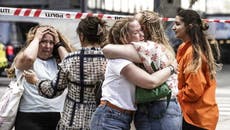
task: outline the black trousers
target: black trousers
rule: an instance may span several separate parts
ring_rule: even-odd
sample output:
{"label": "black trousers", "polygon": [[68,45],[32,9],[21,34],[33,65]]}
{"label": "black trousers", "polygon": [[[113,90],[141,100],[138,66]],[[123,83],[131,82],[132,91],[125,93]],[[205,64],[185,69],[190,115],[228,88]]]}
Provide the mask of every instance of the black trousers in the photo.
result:
{"label": "black trousers", "polygon": [[15,130],[55,130],[58,122],[60,119],[60,113],[58,112],[50,112],[34,113],[18,112],[17,115],[15,125]]}
{"label": "black trousers", "polygon": [[183,119],[182,128],[182,130],[207,130],[190,124],[188,123]]}

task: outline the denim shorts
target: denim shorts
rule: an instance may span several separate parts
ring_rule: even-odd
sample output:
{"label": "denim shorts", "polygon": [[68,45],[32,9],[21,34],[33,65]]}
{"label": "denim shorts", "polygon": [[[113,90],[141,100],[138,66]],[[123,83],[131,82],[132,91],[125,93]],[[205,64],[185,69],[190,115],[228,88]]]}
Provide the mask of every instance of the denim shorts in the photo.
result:
{"label": "denim shorts", "polygon": [[180,106],[176,99],[171,99],[169,105],[167,109],[166,107],[167,105],[167,101],[166,100],[162,100],[154,101],[149,103],[141,104],[138,105],[138,108],[136,112],[134,122],[136,129],[137,130],[181,130],[182,128],[182,115]]}
{"label": "denim shorts", "polygon": [[99,105],[96,110],[93,114],[92,118],[91,119],[90,126],[90,130],[130,130],[130,124],[132,121],[132,115],[118,111],[109,107],[105,105]]}

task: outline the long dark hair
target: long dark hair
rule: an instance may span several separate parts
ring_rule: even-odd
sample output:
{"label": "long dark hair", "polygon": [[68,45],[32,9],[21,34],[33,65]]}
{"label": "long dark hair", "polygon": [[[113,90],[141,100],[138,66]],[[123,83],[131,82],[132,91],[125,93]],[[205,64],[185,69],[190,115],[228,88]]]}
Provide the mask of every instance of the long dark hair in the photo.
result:
{"label": "long dark hair", "polygon": [[[193,59],[189,70],[194,70],[196,71],[202,64],[202,59],[205,58],[205,60],[207,63],[212,77],[215,77],[216,70],[217,64],[213,54],[213,52],[209,42],[207,36],[205,32],[209,27],[207,23],[203,21],[202,20],[200,16],[197,12],[193,10],[189,10],[179,9],[177,15],[178,16],[179,16],[184,23],[186,28],[186,32],[189,36],[191,40],[191,42],[193,49]],[[215,48],[217,53],[218,57],[220,56],[219,49],[217,48]]]}

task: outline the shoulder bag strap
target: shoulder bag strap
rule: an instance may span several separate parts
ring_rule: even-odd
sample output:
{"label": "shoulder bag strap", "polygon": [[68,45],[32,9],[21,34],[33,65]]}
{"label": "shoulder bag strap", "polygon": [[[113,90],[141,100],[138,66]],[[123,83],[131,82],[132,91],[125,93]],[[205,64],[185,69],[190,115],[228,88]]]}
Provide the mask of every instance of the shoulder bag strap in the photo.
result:
{"label": "shoulder bag strap", "polygon": [[80,103],[83,103],[84,97],[84,70],[83,72],[84,66],[84,49],[82,49],[80,53],[80,88],[81,86],[80,93]]}

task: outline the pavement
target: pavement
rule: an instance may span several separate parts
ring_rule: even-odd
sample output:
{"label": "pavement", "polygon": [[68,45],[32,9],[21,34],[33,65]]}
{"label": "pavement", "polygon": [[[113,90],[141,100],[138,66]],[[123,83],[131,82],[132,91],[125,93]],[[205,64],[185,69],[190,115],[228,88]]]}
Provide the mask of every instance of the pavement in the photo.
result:
{"label": "pavement", "polygon": [[219,110],[219,119],[216,130],[230,130],[230,96],[230,79],[229,81],[230,73],[230,64],[224,64],[224,65],[221,71],[217,73],[217,84],[216,95],[216,99],[218,104]]}
{"label": "pavement", "polygon": [[229,87],[221,88],[217,88],[216,93],[217,97],[216,98],[218,104],[219,110],[219,119],[216,130],[230,130],[230,124],[229,126],[230,122],[230,85]]}

